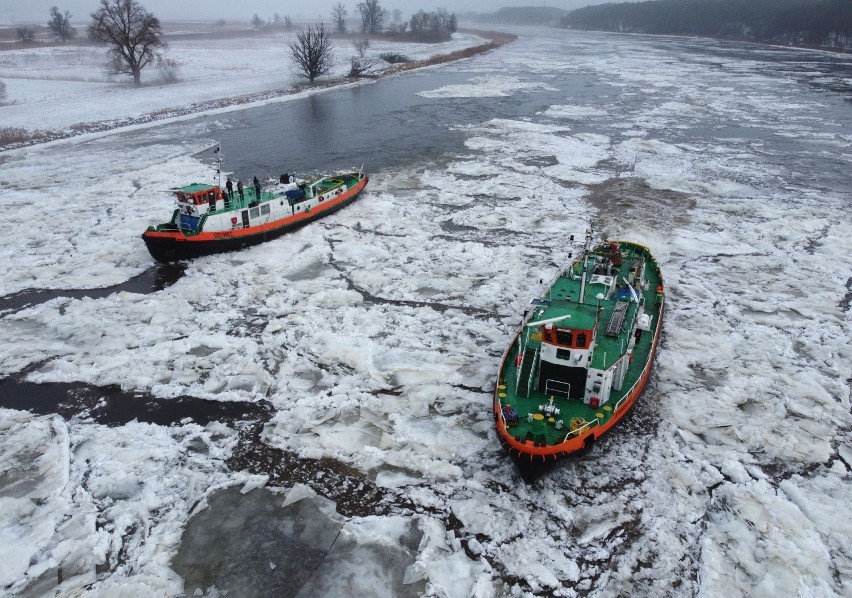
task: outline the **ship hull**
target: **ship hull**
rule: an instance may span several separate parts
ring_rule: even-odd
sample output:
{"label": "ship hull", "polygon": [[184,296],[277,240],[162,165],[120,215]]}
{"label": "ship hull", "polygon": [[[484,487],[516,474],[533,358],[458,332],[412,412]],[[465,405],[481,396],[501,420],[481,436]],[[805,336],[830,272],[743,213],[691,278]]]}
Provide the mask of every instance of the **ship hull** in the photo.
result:
{"label": "ship hull", "polygon": [[189,236],[178,230],[147,230],[142,237],[151,256],[159,262],[170,262],[184,260],[242,249],[272,240],[326,216],[354,202],[366,186],[368,179],[365,175],[357,184],[339,197],[306,213],[299,213],[258,226],[240,229],[201,233]]}
{"label": "ship hull", "polygon": [[528,483],[532,483],[551,468],[558,462],[568,458],[578,458],[584,456],[590,452],[596,440],[604,435],[619,422],[626,417],[646,387],[652,368],[660,335],[663,311],[661,309],[652,349],[640,380],[636,387],[629,395],[616,414],[601,428],[576,437],[559,445],[539,447],[518,440],[512,437],[504,424],[501,428],[498,415],[500,408],[496,390],[494,398],[494,410],[497,434],[503,448],[515,463],[522,478]]}
{"label": "ship hull", "polygon": [[[606,417],[587,429],[565,435],[564,441],[549,442],[519,435],[517,426],[507,425],[504,409],[508,402],[523,401],[519,395],[512,395],[512,383],[506,381],[513,378],[512,365],[518,357],[518,351],[513,348],[520,345],[519,340],[530,317],[529,315],[513,337],[501,360],[498,378],[493,397],[493,411],[496,433],[503,448],[515,463],[522,478],[527,482],[533,482],[555,464],[570,457],[580,457],[589,452],[596,441],[608,432],[629,413],[646,387],[650,376],[661,334],[664,309],[664,297],[662,276],[657,268],[655,272],[655,288],[648,296],[656,295],[657,304],[654,310],[654,323],[649,345],[637,357],[642,359],[641,364],[631,362],[633,377],[628,380],[629,390],[619,397],[616,403],[608,408]],[[547,400],[542,396],[539,400]]]}

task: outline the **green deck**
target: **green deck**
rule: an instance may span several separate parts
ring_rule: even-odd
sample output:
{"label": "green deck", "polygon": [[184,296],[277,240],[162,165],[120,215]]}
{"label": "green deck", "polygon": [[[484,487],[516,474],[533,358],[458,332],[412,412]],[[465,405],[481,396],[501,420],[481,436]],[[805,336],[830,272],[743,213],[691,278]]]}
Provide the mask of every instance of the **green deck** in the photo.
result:
{"label": "green deck", "polygon": [[[652,349],[655,331],[658,326],[663,297],[657,290],[662,284],[662,278],[657,264],[644,247],[623,241],[620,248],[624,258],[619,274],[619,283],[627,276],[633,257],[645,257],[645,278],[648,283],[646,291],[635,289],[638,296],[644,298],[645,311],[651,316],[651,331],[644,331],[636,346],[620,391],[613,390],[607,403],[594,410],[581,401],[554,394],[554,404],[560,411],[559,417],[547,418],[539,407],[549,402],[550,397],[537,390],[538,363],[532,368],[530,358],[541,345],[540,328],[524,328],[519,335],[526,335],[525,350],[527,357],[521,367],[520,381],[516,361],[520,348],[517,338],[506,356],[499,378],[498,397],[501,407],[511,406],[518,413],[518,424],[506,427],[513,437],[551,445],[561,443],[571,431],[571,419],[580,418],[584,423],[585,429],[607,423],[613,416],[620,401],[627,396],[641,376]],[[616,304],[615,298],[598,302],[596,297],[602,286],[587,284],[584,305],[577,304],[581,287],[579,262],[575,262],[541,298],[543,305],[536,306],[528,321],[533,322],[570,315],[570,319],[562,320],[554,325],[580,329],[592,329],[599,311],[599,319],[595,350],[592,356],[591,368],[605,369],[613,365],[623,354],[629,340],[629,334],[638,310],[638,303],[631,301],[618,337],[608,337],[605,333]],[[563,425],[561,430],[556,427],[557,420],[561,420]]]}
{"label": "green deck", "polygon": [[[225,200],[223,209],[211,210],[203,215],[199,231],[185,232],[188,236],[198,234],[207,218],[212,215],[247,209],[263,203],[282,198],[283,194],[262,190],[258,196],[253,185],[244,186],[242,199],[235,185],[231,198]],[[318,196],[342,187],[347,190],[355,186],[360,180],[359,173],[347,173],[324,178],[308,180],[305,184],[305,188],[314,187]],[[172,189],[172,192],[182,192],[188,194],[194,194],[202,191],[215,189],[220,185],[193,183],[186,186]],[[149,227],[149,230],[175,230],[179,211],[175,210],[170,221],[154,226]],[[223,196],[226,188],[222,186]]]}

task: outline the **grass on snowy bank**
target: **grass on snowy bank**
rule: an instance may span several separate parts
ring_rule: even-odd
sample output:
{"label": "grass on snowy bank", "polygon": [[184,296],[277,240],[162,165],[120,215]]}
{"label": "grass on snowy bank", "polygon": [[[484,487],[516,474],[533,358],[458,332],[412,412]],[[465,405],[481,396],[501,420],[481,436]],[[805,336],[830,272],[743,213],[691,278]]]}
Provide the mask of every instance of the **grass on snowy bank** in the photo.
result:
{"label": "grass on snowy bank", "polygon": [[[308,89],[324,89],[356,81],[358,77],[340,76],[313,83],[306,83],[270,90],[192,103],[182,107],[162,109],[146,113],[140,116],[89,122],[81,122],[62,130],[29,129],[18,127],[0,127],[0,151],[13,149],[76,136],[87,133],[102,132],[127,126],[150,123],[170,118],[201,113],[226,107],[253,103],[299,93]],[[398,64],[393,64],[369,76],[373,78],[463,59],[492,50],[517,39],[514,35],[496,32],[476,31],[467,32],[488,39],[486,43],[422,60],[414,60]]]}
{"label": "grass on snowy bank", "polygon": [[0,130],[0,148],[9,147],[13,147],[17,145],[25,144],[34,139],[47,134],[43,131],[33,131],[22,128],[12,127],[2,127]]}

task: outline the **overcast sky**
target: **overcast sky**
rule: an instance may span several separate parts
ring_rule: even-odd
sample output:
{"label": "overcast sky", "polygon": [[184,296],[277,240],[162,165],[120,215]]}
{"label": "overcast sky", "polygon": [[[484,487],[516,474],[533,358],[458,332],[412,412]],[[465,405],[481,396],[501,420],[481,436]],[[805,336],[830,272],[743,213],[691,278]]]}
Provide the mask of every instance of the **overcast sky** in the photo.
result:
{"label": "overcast sky", "polygon": [[[140,0],[141,4],[161,20],[214,20],[219,18],[249,21],[254,13],[268,20],[275,12],[282,16],[288,15],[295,20],[330,19],[331,8],[340,1],[348,8],[350,18],[356,15],[355,7],[359,0],[315,0],[307,2],[303,0]],[[501,6],[552,6],[569,10],[591,4],[598,4],[607,0],[388,0],[381,0],[380,5],[389,10],[400,9],[406,17],[418,9],[431,10],[443,8],[459,14],[469,11],[478,12],[493,12]],[[72,15],[72,22],[88,21],[88,15],[100,5],[99,0],[0,0],[0,23],[10,24],[21,23],[47,23],[51,6],[56,6],[62,11],[69,11]]]}

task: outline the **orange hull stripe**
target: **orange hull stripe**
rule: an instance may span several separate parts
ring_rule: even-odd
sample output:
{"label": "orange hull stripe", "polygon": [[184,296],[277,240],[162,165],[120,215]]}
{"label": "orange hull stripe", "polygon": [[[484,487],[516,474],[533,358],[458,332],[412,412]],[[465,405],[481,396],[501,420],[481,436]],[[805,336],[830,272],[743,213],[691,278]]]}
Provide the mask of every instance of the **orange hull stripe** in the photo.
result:
{"label": "orange hull stripe", "polygon": [[340,203],[344,202],[361,191],[368,181],[365,176],[356,186],[332,200],[328,200],[317,206],[309,212],[303,212],[264,224],[247,228],[234,229],[212,232],[203,232],[187,238],[182,232],[166,231],[146,231],[146,236],[154,238],[172,238],[177,241],[188,242],[198,242],[219,240],[225,236],[229,238],[237,238],[254,235],[264,232],[274,230],[280,227],[294,224],[328,210]]}
{"label": "orange hull stripe", "polygon": [[[658,326],[651,351],[647,362],[636,386],[625,401],[606,424],[600,426],[596,426],[584,434],[569,439],[557,445],[545,446],[535,446],[531,443],[523,443],[517,440],[508,432],[499,409],[498,389],[495,389],[493,411],[498,415],[497,432],[510,447],[524,454],[546,457],[553,457],[561,453],[569,453],[577,451],[583,448],[586,439],[591,435],[596,439],[605,433],[627,413],[643,390],[650,374],[661,331],[661,326],[658,321]],[[508,351],[507,350],[500,367],[500,371],[502,371]],[[662,305],[658,320],[662,320],[664,304]],[[516,337],[510,345],[514,344]]]}

